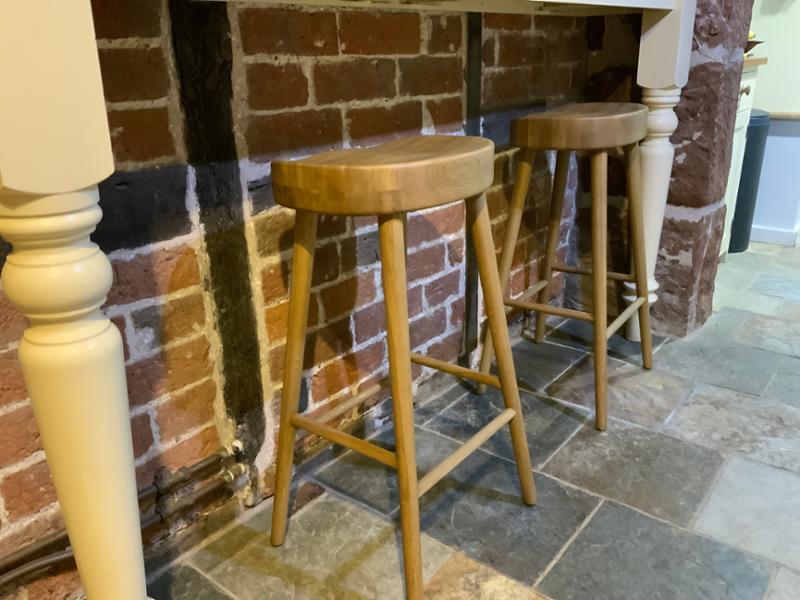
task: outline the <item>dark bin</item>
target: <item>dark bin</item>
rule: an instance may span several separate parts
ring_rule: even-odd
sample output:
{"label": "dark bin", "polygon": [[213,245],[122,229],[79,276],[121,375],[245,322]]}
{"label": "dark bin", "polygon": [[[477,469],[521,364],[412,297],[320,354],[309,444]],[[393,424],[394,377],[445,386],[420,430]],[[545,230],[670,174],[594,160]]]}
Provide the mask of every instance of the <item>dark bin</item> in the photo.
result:
{"label": "dark bin", "polygon": [[747,130],[747,137],[740,181],[737,196],[736,206],[731,228],[731,235],[728,252],[735,253],[746,251],[749,245],[752,223],[770,122],[769,113],[763,110],[753,109],[751,115]]}

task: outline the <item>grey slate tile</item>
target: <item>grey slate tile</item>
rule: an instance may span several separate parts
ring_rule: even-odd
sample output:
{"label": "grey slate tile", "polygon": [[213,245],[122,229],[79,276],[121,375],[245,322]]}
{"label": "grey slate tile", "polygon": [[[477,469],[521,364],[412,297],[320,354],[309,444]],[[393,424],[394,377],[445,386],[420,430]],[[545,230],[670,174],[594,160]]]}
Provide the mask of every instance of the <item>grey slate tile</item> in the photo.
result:
{"label": "grey slate tile", "polygon": [[[800,571],[800,475],[770,466],[735,458],[727,464],[696,521],[694,529],[700,533],[767,558]],[[800,598],[800,587],[796,590]]]}
{"label": "grey slate tile", "polygon": [[[662,424],[675,407],[688,396],[693,387],[693,382],[657,369],[646,370],[638,366],[609,358],[607,379],[608,385],[608,407],[610,416],[622,419],[648,427],[655,428]],[[568,371],[546,389],[549,396],[594,410],[595,398],[594,364],[592,360],[586,359]]]}
{"label": "grey slate tile", "polygon": [[513,346],[513,355],[517,377],[521,390],[536,391],[542,390],[552,381],[577,362],[585,355],[585,351],[552,344],[546,342],[538,344],[523,339]]}
{"label": "grey slate tile", "polygon": [[[208,576],[242,600],[345,600],[403,600],[403,584],[398,532],[395,523],[384,520],[367,511],[335,497],[325,495],[301,512],[292,520],[285,544],[280,547],[272,547],[265,536],[208,572]],[[421,541],[423,561],[423,579],[428,580],[453,555],[453,551],[424,534]]]}
{"label": "grey slate tile", "polygon": [[726,308],[715,314],[701,329],[684,339],[667,341],[657,354],[657,368],[682,377],[751,394],[761,394],[766,388],[783,359],[783,355],[736,342],[737,333],[752,313]]}
{"label": "grey slate tile", "polygon": [[[555,343],[581,349],[591,353],[593,349],[593,326],[589,323],[572,319],[568,319],[556,329],[549,334],[546,339]],[[616,333],[608,342],[608,357],[640,365],[641,363],[641,343],[628,341],[621,333]],[[657,348],[667,339],[658,335],[653,335],[653,347]]]}
{"label": "grey slate tile", "polygon": [[773,378],[770,382],[764,394],[765,398],[778,401],[800,409],[800,358],[787,357],[781,364]]}
{"label": "grey slate tile", "polygon": [[[561,444],[586,421],[586,418],[575,411],[550,400],[531,394],[521,394],[521,403],[529,449],[534,465],[539,465],[546,461]],[[501,393],[495,389],[488,389],[482,396],[471,392],[426,423],[425,428],[458,440],[465,442],[502,411],[504,407]],[[483,445],[484,449],[499,456],[512,460],[514,455],[508,428],[506,427],[498,432]]]}
{"label": "grey slate tile", "polygon": [[649,430],[612,421],[607,432],[602,433],[585,426],[546,465],[544,471],[568,483],[615,500],[676,524],[685,526],[690,523],[724,461],[720,453]]}
{"label": "grey slate tile", "polygon": [[422,500],[422,527],[426,534],[505,575],[529,585],[533,583],[599,502],[597,498],[575,489],[565,487],[545,476],[536,476],[538,503],[533,507],[522,504],[516,467],[511,463],[478,451],[472,455],[426,495]]}
{"label": "grey slate tile", "polygon": [[223,592],[201,573],[188,566],[177,564],[156,579],[148,588],[148,595],[159,600],[233,600],[231,596]]}
{"label": "grey slate tile", "polygon": [[613,503],[607,503],[602,506],[537,588],[547,596],[564,600],[761,600],[767,588],[771,569],[767,564],[730,547],[675,528]]}
{"label": "grey slate tile", "polygon": [[[314,478],[325,486],[354,499],[386,515],[393,513],[399,505],[396,471],[373,460],[353,452],[346,452],[337,460],[316,474]],[[418,472],[420,477],[459,447],[458,442],[416,427],[416,453]],[[371,441],[390,449],[394,450],[394,431],[390,426]]]}

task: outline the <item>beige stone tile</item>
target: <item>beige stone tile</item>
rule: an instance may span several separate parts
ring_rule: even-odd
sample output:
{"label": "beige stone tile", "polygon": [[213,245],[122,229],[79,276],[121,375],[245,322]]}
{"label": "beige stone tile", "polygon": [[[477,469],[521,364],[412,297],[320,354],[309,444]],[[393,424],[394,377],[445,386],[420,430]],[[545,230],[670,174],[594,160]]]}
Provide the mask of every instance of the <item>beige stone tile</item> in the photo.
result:
{"label": "beige stone tile", "polygon": [[800,321],[776,318],[763,315],[755,315],[746,321],[736,334],[735,341],[739,343],[783,354],[794,356],[800,356]]}
{"label": "beige stone tile", "polygon": [[705,384],[699,384],[689,398],[681,405],[663,428],[665,432],[683,439],[730,454],[735,454],[800,473],[800,408],[759,397]]}
{"label": "beige stone tile", "polygon": [[[244,549],[223,561],[206,573],[208,577],[241,600],[324,600],[403,600],[404,594],[401,560],[400,538],[396,524],[332,496],[326,495],[316,500],[291,519],[285,544],[277,548],[271,546],[266,535],[260,536]],[[454,553],[451,549],[424,534],[421,541],[423,561],[423,579],[431,578]]]}
{"label": "beige stone tile", "polygon": [[503,575],[486,566],[472,560],[461,554],[457,554],[450,559],[436,574],[426,586],[425,595],[426,600],[545,600],[547,599],[526,586]]}

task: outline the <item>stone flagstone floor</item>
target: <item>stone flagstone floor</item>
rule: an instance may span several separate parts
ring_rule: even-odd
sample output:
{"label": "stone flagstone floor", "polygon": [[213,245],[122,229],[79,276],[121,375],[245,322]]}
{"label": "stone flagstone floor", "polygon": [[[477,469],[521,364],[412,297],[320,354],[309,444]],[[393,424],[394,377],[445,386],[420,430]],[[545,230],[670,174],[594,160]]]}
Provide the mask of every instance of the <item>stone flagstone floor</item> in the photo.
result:
{"label": "stone flagstone floor", "polygon": [[[515,351],[540,502],[534,509],[521,504],[508,435],[502,431],[423,498],[422,513],[426,598],[433,600],[800,600],[800,251],[754,244],[749,252],[731,256],[720,268],[713,317],[705,327],[683,340],[658,340],[653,371],[639,369],[638,347],[620,338],[613,339],[609,372],[611,419],[607,433],[592,429],[593,388],[589,330],[583,323],[564,323],[539,345],[520,339]],[[335,458],[304,467],[286,545],[277,549],[269,546],[270,501],[248,513],[160,572],[152,573],[151,596],[160,600],[305,599],[403,600],[396,526],[398,502],[393,476],[380,465],[342,451]],[[436,398],[423,399],[417,411],[417,449],[420,472],[426,471],[501,410],[497,392],[480,397],[457,385]],[[391,427],[374,435],[377,442],[391,445]]]}

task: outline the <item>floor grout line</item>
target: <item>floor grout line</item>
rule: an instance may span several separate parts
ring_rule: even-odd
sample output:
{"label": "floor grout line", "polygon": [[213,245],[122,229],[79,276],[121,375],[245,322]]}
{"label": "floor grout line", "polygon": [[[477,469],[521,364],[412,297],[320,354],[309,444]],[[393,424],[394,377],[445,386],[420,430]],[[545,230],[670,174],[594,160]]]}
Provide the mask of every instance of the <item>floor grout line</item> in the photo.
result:
{"label": "floor grout line", "polygon": [[225,593],[232,600],[239,600],[239,596],[226,587],[221,584],[209,574],[202,571],[193,565],[184,562],[184,567],[191,569],[197,573],[207,581],[208,581],[210,585]]}
{"label": "floor grout line", "polygon": [[545,578],[560,560],[572,544],[585,529],[594,516],[604,504],[606,502],[601,498],[597,504],[556,554],[532,585],[534,589],[538,587]]}
{"label": "floor grout line", "polygon": [[562,442],[538,468],[538,472],[543,472],[547,465],[586,425],[581,424]]}

